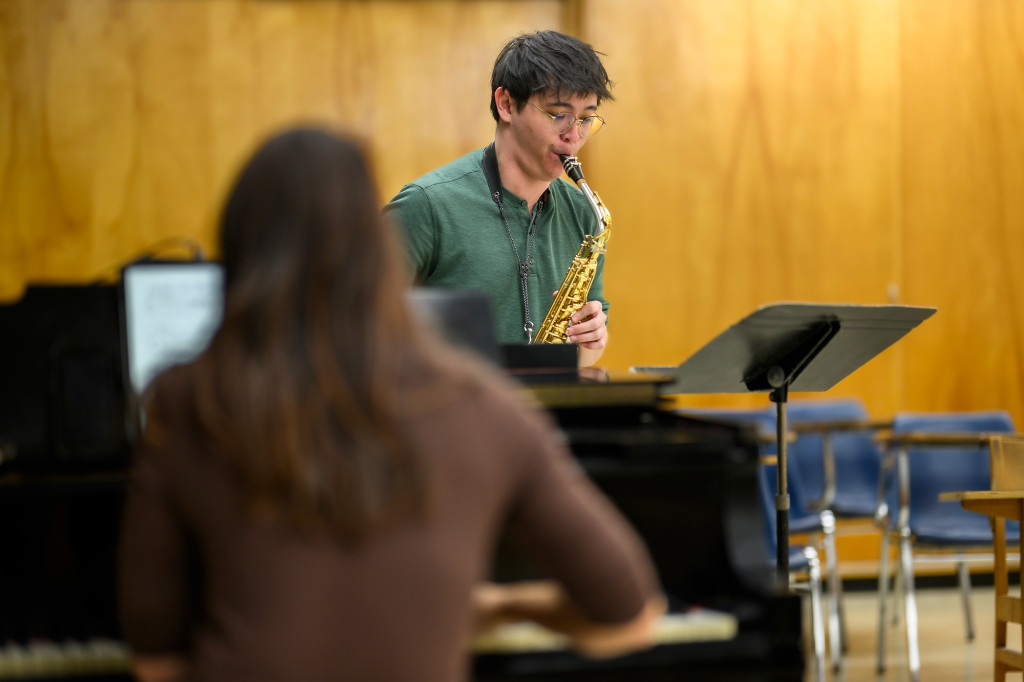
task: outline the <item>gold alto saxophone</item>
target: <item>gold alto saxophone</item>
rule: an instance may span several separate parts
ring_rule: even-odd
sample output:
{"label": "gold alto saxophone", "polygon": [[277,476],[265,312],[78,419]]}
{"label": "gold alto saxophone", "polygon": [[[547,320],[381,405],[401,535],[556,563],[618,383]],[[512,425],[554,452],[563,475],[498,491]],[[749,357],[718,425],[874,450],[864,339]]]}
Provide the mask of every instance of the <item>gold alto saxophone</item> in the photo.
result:
{"label": "gold alto saxophone", "polygon": [[594,235],[586,235],[552,304],[533,339],[537,343],[561,344],[567,342],[566,333],[571,315],[586,303],[588,293],[596,273],[598,256],[606,251],[605,246],[610,234],[611,215],[596,193],[591,190],[584,178],[579,161],[576,156],[560,155],[563,166],[569,178],[573,180],[584,194],[597,219],[597,229]]}

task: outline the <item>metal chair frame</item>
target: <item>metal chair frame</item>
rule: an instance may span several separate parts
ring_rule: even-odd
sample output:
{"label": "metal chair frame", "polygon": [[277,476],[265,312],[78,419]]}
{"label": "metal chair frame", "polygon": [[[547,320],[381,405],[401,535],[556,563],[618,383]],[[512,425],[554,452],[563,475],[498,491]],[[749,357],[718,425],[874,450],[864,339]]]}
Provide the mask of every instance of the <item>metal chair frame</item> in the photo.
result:
{"label": "metal chair frame", "polygon": [[[896,416],[892,434],[884,439],[887,444],[879,477],[878,505],[876,519],[881,529],[880,563],[878,581],[879,609],[877,652],[877,669],[880,674],[885,671],[885,646],[889,582],[893,582],[893,595],[901,595],[906,633],[907,659],[909,678],[917,682],[920,676],[920,657],[914,571],[913,564],[939,561],[956,563],[967,641],[973,640],[975,633],[973,613],[970,600],[970,579],[967,561],[994,561],[994,535],[983,541],[977,540],[947,543],[925,542],[916,536],[911,515],[911,475],[910,452],[915,449],[958,448],[978,448],[980,466],[988,467],[987,451],[993,432],[948,432],[936,431],[900,432],[900,415]],[[1012,422],[1006,413],[977,412],[929,415],[937,429],[941,429],[942,420],[974,416],[980,418],[1004,418],[1007,429],[998,433],[1013,432]],[[896,575],[890,576],[890,545],[894,538],[897,544]],[[890,484],[895,481],[895,517],[889,508]],[[915,546],[947,554],[915,554]],[[990,549],[989,553],[968,553],[968,549]],[[951,483],[951,489],[957,489],[956,483]]]}
{"label": "metal chair frame", "polygon": [[[855,398],[805,399],[791,401],[789,407],[790,415],[789,428],[797,438],[789,450],[791,468],[801,472],[801,477],[816,467],[820,468],[820,491],[809,491],[813,484],[802,486],[806,492],[805,508],[821,513],[829,512],[832,525],[839,518],[874,520],[877,503],[876,495],[878,472],[881,465],[882,453],[874,440],[878,433],[891,427],[891,420],[871,419],[863,403]],[[841,451],[847,459],[853,457],[859,470],[869,466],[867,476],[861,476],[858,481],[871,480],[870,493],[864,490],[851,501],[837,479],[837,439],[842,447],[854,447],[853,452]],[[832,638],[840,640],[841,652],[847,651],[846,623],[843,605],[842,584],[837,567],[827,572],[832,609],[836,614],[833,627],[838,631]],[[825,540],[832,544],[828,551],[835,553],[835,532]],[[834,669],[840,667],[840,656],[833,656]],[[814,492],[820,492],[820,498],[810,499]],[[845,436],[856,437],[857,441],[851,443]],[[848,476],[844,481],[855,480]]]}

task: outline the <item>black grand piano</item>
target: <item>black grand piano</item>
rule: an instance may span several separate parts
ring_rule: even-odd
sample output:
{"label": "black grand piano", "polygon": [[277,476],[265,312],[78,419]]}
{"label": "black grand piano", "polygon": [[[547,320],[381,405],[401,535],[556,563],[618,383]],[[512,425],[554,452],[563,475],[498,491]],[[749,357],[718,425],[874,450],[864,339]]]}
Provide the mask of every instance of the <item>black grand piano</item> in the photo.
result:
{"label": "black grand piano", "polygon": [[[671,605],[664,642],[649,651],[603,661],[585,659],[532,633],[512,642],[478,641],[472,671],[475,682],[522,681],[803,680],[804,668],[800,599],[777,586],[758,500],[756,435],[742,428],[680,416],[665,407],[650,381],[592,381],[564,378],[524,382],[524,388],[552,412],[583,468],[636,526],[647,543]],[[130,385],[125,372],[122,291],[116,284],[84,286],[30,286],[21,300],[0,307],[0,364],[4,389],[0,394],[0,506],[7,540],[0,567],[0,680],[127,681],[128,651],[121,639],[115,612],[114,557],[134,422]],[[536,577],[537,572],[510,542],[504,542],[495,564],[495,580]]]}

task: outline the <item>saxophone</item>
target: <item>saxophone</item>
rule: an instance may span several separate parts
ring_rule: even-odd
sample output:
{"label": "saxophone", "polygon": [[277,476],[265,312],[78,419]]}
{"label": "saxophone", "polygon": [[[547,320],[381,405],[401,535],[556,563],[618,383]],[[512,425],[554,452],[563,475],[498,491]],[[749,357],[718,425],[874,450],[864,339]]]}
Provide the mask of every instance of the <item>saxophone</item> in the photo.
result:
{"label": "saxophone", "polygon": [[575,156],[561,155],[563,166],[569,178],[573,180],[586,197],[597,219],[596,235],[586,235],[552,304],[534,337],[532,342],[558,344],[567,343],[566,333],[571,315],[586,303],[588,293],[596,273],[598,257],[603,252],[610,233],[611,215],[595,192],[591,190],[584,178],[579,161]]}

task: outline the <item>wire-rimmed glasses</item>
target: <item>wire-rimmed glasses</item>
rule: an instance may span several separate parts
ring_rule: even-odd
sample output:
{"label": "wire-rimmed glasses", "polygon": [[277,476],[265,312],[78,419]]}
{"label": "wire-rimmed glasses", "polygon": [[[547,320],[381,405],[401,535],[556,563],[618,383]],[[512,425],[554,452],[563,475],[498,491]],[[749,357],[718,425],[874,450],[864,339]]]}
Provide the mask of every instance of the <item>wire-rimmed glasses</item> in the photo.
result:
{"label": "wire-rimmed glasses", "polygon": [[579,132],[582,137],[588,137],[597,133],[605,125],[605,120],[596,114],[578,118],[571,112],[561,112],[557,114],[552,114],[531,102],[526,102],[550,118],[552,123],[552,128],[559,135],[567,133],[574,125],[579,125]]}

